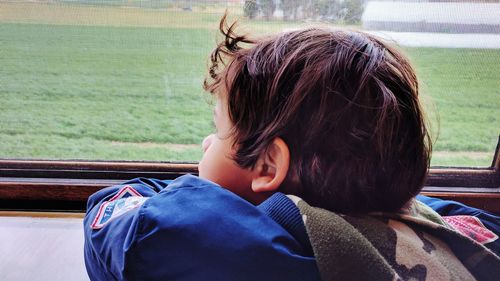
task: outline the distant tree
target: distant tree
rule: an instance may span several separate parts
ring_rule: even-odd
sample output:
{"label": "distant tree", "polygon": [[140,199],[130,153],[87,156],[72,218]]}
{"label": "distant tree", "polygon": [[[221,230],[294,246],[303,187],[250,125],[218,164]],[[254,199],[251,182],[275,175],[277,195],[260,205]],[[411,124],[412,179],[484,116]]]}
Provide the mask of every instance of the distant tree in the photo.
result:
{"label": "distant tree", "polygon": [[259,6],[258,8],[257,0],[245,0],[244,7],[243,6],[244,16],[245,16],[251,19],[255,18],[258,12]]}
{"label": "distant tree", "polygon": [[285,21],[292,20],[297,20],[299,7],[301,6],[300,0],[281,0],[281,8],[283,11],[283,18]]}
{"label": "distant tree", "polygon": [[273,15],[276,9],[276,4],[274,0],[260,0],[260,9],[262,12],[265,18],[268,20],[273,17]]}
{"label": "distant tree", "polygon": [[363,0],[345,0],[342,5],[345,11],[344,22],[348,24],[353,24],[358,23],[362,20],[361,19],[364,9],[364,7]]}
{"label": "distant tree", "polygon": [[302,17],[305,19],[315,19],[318,15],[318,11],[316,5],[316,3],[319,1],[317,0],[303,0],[302,3],[301,8],[302,6]]}
{"label": "distant tree", "polygon": [[316,0],[314,4],[315,4],[316,17],[317,16],[318,16],[323,20],[333,21],[337,21],[339,18],[339,12],[341,9],[341,5],[338,0]]}

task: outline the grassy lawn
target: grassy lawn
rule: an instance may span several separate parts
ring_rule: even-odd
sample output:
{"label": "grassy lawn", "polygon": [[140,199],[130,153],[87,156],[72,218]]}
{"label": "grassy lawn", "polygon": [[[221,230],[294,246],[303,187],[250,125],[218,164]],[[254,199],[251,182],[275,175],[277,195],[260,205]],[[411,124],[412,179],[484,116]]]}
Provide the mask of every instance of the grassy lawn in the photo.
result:
{"label": "grassy lawn", "polygon": [[[143,159],[140,153],[123,153],[127,146],[116,146],[112,142],[130,143],[133,150],[134,144],[149,143],[197,144],[211,129],[209,114],[211,110],[207,102],[209,95],[203,93],[201,86],[204,75],[205,61],[211,47],[206,43],[214,38],[207,30],[116,27],[90,27],[47,25],[2,24],[0,28],[0,39],[3,47],[0,51],[1,68],[0,73],[1,118],[3,126],[0,130],[1,155],[5,157],[112,159]],[[193,160],[200,156],[199,149],[189,149],[173,154],[158,148],[145,147],[147,151],[154,150],[146,160],[188,159]]]}
{"label": "grassy lawn", "polygon": [[[434,139],[438,141],[434,145],[435,154],[432,164],[439,165],[490,166],[500,131],[500,50],[416,48],[408,48],[407,51],[415,65],[426,107],[431,122]],[[467,154],[462,152],[472,152]]]}
{"label": "grassy lawn", "polygon": [[[0,140],[0,156],[4,158],[82,159],[184,161],[197,161],[201,156],[199,145],[203,137],[211,131],[211,108],[208,95],[201,88],[209,53],[215,43],[215,29],[223,9],[198,12],[161,11],[112,7],[77,6],[38,4],[0,3]],[[421,88],[432,122],[434,135],[436,139],[433,165],[490,166],[498,136],[500,120],[500,50],[411,48],[406,50],[414,62],[421,80]],[[295,25],[276,22],[241,23],[259,33],[289,28]]]}

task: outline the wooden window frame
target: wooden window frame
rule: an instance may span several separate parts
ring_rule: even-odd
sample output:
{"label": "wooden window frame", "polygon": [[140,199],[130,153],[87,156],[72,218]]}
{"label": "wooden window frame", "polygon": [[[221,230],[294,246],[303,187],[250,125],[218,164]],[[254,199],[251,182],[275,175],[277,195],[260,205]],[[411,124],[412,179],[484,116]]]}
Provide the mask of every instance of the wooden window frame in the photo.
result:
{"label": "wooden window frame", "polygon": [[[14,160],[0,159],[0,210],[55,211],[68,211],[81,212],[85,211],[85,204],[88,196],[102,188],[123,182],[136,177],[151,177],[161,179],[174,179],[179,176],[188,173],[197,174],[197,163],[149,162],[136,162],[86,161],[19,160]],[[500,136],[491,167],[487,168],[469,168],[431,167],[422,194],[457,201],[496,213],[500,213],[500,157],[499,152]]]}

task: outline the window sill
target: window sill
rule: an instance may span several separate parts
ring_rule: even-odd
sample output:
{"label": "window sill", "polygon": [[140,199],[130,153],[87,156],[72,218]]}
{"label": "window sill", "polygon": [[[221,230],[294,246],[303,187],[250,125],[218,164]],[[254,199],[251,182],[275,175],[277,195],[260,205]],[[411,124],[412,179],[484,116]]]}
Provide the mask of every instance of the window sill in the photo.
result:
{"label": "window sill", "polygon": [[[87,198],[93,193],[102,188],[120,183],[136,177],[151,177],[161,179],[172,179],[187,173],[197,174],[197,163],[112,162],[97,161],[60,161],[0,160],[0,205],[2,210],[46,210],[69,211],[84,211]],[[465,168],[441,168],[431,168],[422,194],[447,199],[454,200],[495,213],[500,213],[500,174],[498,169],[492,168],[477,169]]]}

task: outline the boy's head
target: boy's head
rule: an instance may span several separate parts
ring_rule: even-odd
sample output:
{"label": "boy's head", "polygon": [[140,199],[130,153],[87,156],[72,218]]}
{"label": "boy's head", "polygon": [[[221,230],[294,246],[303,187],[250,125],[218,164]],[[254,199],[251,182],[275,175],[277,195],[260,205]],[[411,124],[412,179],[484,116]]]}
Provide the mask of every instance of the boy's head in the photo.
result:
{"label": "boy's head", "polygon": [[[222,124],[216,135],[208,138],[204,146],[207,152],[200,164],[200,176],[208,178],[232,190],[253,202],[257,202],[274,191],[297,195],[312,205],[339,212],[396,211],[419,192],[424,182],[429,162],[430,143],[418,97],[418,86],[415,74],[407,59],[398,51],[376,38],[360,32],[320,29],[308,29],[293,31],[254,41],[234,34],[233,26],[227,27],[223,19],[220,26],[225,38],[213,52],[211,58],[210,79],[205,80],[205,88],[217,96],[215,123]],[[226,159],[221,167],[210,160],[219,157]],[[212,152],[213,145],[222,145],[226,148]]]}

